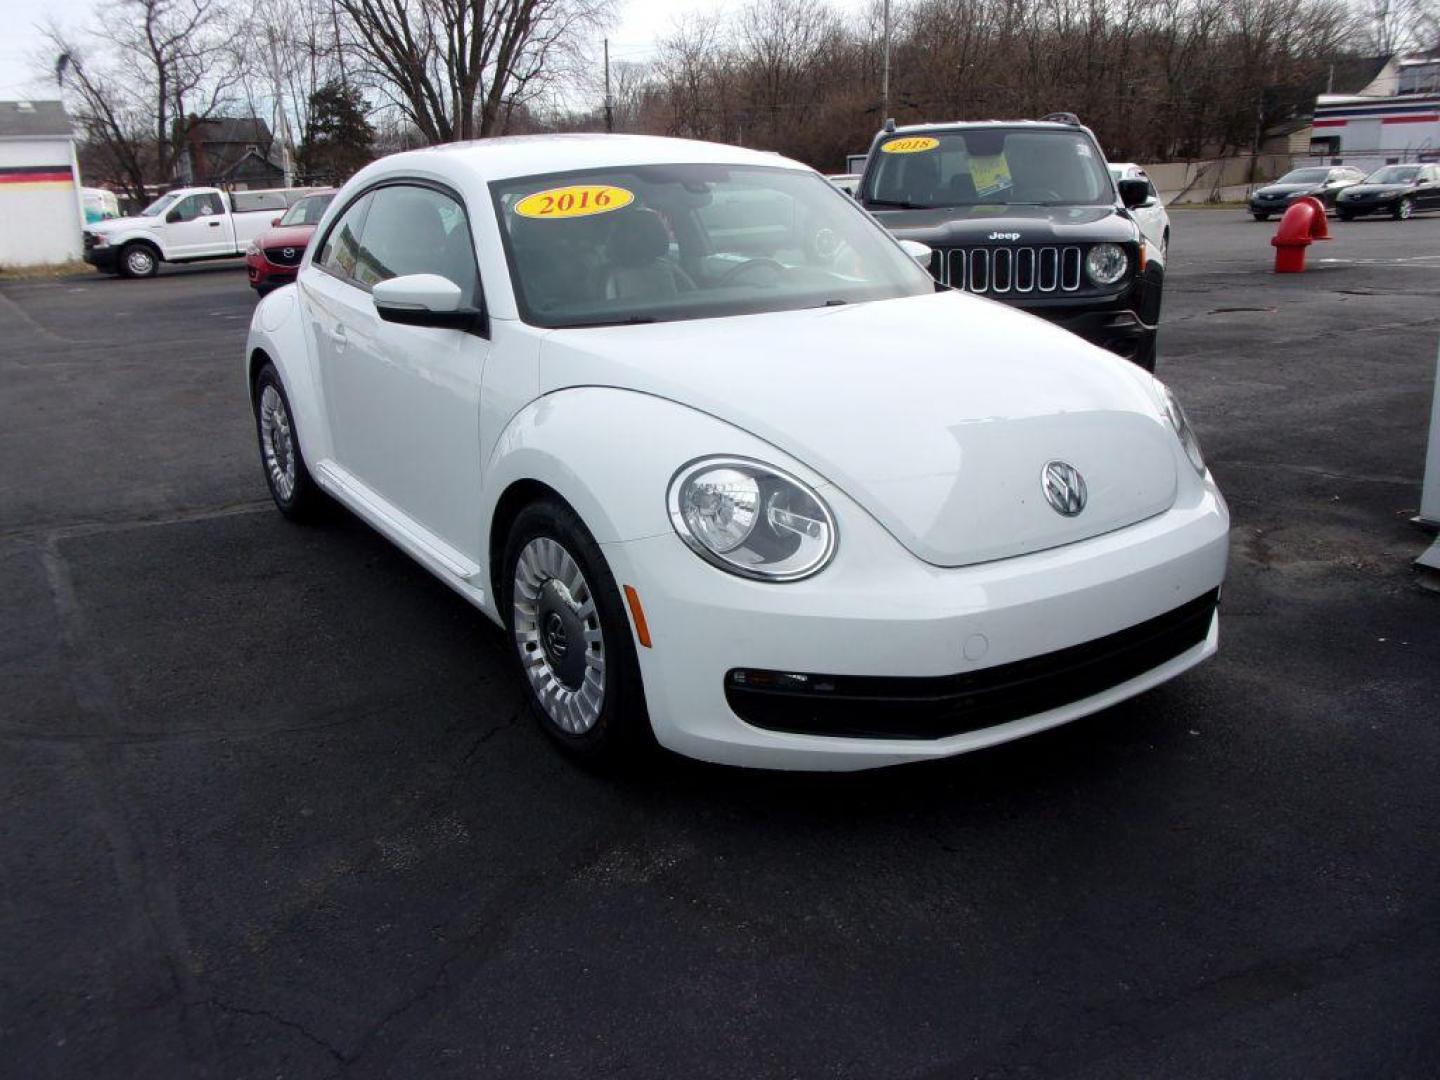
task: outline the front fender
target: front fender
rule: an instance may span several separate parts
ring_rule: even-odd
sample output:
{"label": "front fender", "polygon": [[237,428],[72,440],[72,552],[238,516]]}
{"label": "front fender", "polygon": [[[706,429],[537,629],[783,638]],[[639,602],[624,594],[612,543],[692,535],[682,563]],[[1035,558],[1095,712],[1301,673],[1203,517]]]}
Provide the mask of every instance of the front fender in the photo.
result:
{"label": "front fender", "polygon": [[308,462],[315,463],[331,456],[328,427],[325,422],[317,365],[313,362],[312,341],[300,309],[296,285],[282,287],[265,297],[256,307],[248,334],[244,360],[244,376],[253,411],[254,404],[254,378],[263,362],[262,353],[277,369],[289,400],[302,452]]}
{"label": "front fender", "polygon": [[145,242],[160,252],[161,259],[168,261],[169,255],[165,248],[160,235],[156,231],[145,229],[127,229],[104,233],[109,247],[119,250],[129,243],[136,241]]}
{"label": "front fender", "polygon": [[697,458],[712,455],[750,457],[781,468],[817,488],[827,486],[823,478],[764,440],[717,418],[671,400],[635,391],[599,386],[563,389],[534,400],[511,420],[486,465],[482,517],[486,535],[491,535],[497,504],[514,484],[536,480],[557,492],[576,511],[599,543],[625,542],[671,531],[666,502],[668,484],[678,468]]}

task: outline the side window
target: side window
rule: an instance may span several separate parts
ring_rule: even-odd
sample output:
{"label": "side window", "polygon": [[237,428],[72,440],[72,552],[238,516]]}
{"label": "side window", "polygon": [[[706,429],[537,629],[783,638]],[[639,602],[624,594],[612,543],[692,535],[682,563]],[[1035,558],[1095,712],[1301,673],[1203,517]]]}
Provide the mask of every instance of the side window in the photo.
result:
{"label": "side window", "polygon": [[196,194],[185,198],[178,203],[173,212],[177,215],[179,222],[188,222],[196,220],[208,206],[208,195]]}
{"label": "side window", "polygon": [[222,214],[224,211],[223,203],[219,194],[211,192],[201,197],[202,201],[200,212],[203,215],[209,215]]}
{"label": "side window", "polygon": [[408,185],[395,185],[376,189],[364,226],[361,246],[353,276],[358,283],[368,287],[393,277],[415,274],[436,274],[455,282],[467,297],[477,298],[478,275],[467,215],[462,205],[450,196],[431,188]]}
{"label": "side window", "polygon": [[324,246],[315,263],[323,269],[339,277],[349,280],[354,278],[359,257],[361,232],[374,195],[368,194],[354,202],[330,229],[327,234]]}

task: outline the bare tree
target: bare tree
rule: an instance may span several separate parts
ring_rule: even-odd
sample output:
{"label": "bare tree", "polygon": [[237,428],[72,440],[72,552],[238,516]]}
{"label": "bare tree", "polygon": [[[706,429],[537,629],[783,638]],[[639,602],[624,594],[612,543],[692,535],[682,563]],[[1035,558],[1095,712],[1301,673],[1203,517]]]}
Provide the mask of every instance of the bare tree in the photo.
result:
{"label": "bare tree", "polygon": [[612,0],[336,0],[355,48],[364,61],[369,76],[430,143],[481,137],[501,131],[515,107],[533,100],[576,72],[583,40],[604,25],[611,15]]}

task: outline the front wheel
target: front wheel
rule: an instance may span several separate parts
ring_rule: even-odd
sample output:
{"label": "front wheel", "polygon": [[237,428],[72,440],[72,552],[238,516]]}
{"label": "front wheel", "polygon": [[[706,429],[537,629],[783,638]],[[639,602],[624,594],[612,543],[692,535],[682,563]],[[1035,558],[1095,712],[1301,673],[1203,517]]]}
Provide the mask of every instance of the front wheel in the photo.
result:
{"label": "front wheel", "polygon": [[316,518],[325,498],[309,474],[300,446],[288,397],[273,364],[266,363],[257,377],[254,395],[254,407],[260,453],[267,486],[277,507],[284,516],[293,521],[308,521]]}
{"label": "front wheel", "polygon": [[1268,221],[1270,215],[1267,213],[1255,213],[1252,215],[1257,222],[1264,222]]}
{"label": "front wheel", "polygon": [[1413,201],[1408,197],[1403,197],[1396,205],[1392,213],[1395,220],[1405,220],[1411,218],[1414,212]]}
{"label": "front wheel", "polygon": [[543,731],[568,754],[592,764],[614,765],[636,758],[653,743],[630,625],[618,589],[600,549],[578,516],[561,502],[545,498],[523,509],[512,526],[504,554],[501,603],[525,682],[528,701]]}
{"label": "front wheel", "polygon": [[145,243],[131,243],[122,249],[119,263],[122,274],[127,277],[138,278],[154,277],[158,271],[159,260],[154,250]]}
{"label": "front wheel", "polygon": [[1348,222],[1354,220],[1356,215],[1352,212],[1343,210],[1337,210],[1337,217],[1342,221]]}

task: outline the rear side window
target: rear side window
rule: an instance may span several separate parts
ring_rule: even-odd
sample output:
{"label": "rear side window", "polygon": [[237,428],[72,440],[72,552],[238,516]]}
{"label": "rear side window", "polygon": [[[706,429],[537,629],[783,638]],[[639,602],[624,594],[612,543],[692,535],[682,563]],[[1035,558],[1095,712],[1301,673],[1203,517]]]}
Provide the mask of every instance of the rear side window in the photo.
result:
{"label": "rear side window", "polygon": [[354,202],[330,228],[323,247],[315,263],[322,269],[346,280],[353,280],[359,260],[361,232],[374,194],[366,194]]}
{"label": "rear side window", "polygon": [[417,274],[437,274],[459,285],[464,295],[475,298],[478,276],[467,216],[463,207],[453,197],[432,188],[400,184],[377,189],[364,222],[361,246],[352,276],[361,286],[370,287],[389,278]]}

